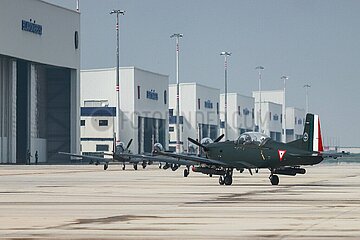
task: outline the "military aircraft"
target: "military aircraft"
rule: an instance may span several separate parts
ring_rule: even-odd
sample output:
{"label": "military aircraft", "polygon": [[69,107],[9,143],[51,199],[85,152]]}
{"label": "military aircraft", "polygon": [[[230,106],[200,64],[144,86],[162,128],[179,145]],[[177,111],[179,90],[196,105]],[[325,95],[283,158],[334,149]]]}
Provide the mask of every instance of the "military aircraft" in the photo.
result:
{"label": "military aircraft", "polygon": [[[97,156],[77,154],[64,152],[58,152],[58,154],[70,156],[71,157],[83,159],[89,161],[89,164],[94,164],[96,165],[103,164],[104,170],[108,169],[110,163],[118,163],[122,164],[122,170],[125,170],[127,164],[133,165],[134,170],[138,170],[138,164],[141,164],[142,168],[145,169],[147,165],[151,165],[155,162],[159,162],[159,168],[167,169],[169,168],[175,171],[182,165],[197,164],[196,162],[192,162],[172,159],[168,159],[167,157],[163,157],[159,156],[155,157],[150,154],[134,154],[130,152],[129,148],[133,140],[132,138],[124,148],[125,144],[121,141],[119,145],[115,145],[116,139],[114,136],[113,145],[113,149],[114,149],[112,153],[103,153],[104,155],[111,156],[110,158],[106,158]],[[154,146],[156,149],[159,145],[161,149],[163,145],[157,143]]]}
{"label": "military aircraft", "polygon": [[89,161],[89,164],[94,164],[96,165],[103,164],[104,168],[104,170],[107,170],[109,166],[110,161],[122,163],[123,165],[122,169],[125,170],[125,165],[128,164],[132,164],[135,170],[137,170],[137,166],[140,161],[142,161],[142,164],[143,168],[145,168],[147,164],[147,162],[140,159],[131,158],[125,155],[127,154],[131,154],[129,147],[130,147],[133,140],[131,138],[130,140],[126,146],[127,147],[123,147],[125,146],[123,142],[115,146],[116,140],[115,136],[114,138],[113,145],[113,152],[111,153],[104,153],[104,155],[111,156],[111,158],[107,158],[95,156],[85,155],[76,154],[72,153],[60,152],[58,154],[71,156],[72,157],[84,159]]}
{"label": "military aircraft", "polygon": [[[178,159],[178,165],[185,165],[188,167],[184,171],[184,177],[188,177],[190,165],[194,172],[198,172],[209,175],[219,175],[219,185],[231,185],[233,181],[233,174],[234,170],[238,170],[242,173],[247,168],[252,175],[252,169],[256,170],[263,168],[271,170],[269,178],[272,185],[279,185],[279,175],[285,175],[294,176],[298,174],[305,174],[306,170],[300,166],[319,164],[324,158],[331,157],[335,158],[341,156],[341,154],[328,154],[323,152],[323,147],[321,133],[319,115],[307,114],[302,138],[288,143],[277,142],[265,135],[257,132],[247,132],[241,135],[238,139],[231,141],[219,142],[220,136],[217,140],[206,145],[190,138],[188,140],[201,148],[205,154],[205,157],[165,152],[160,144],[154,146],[153,156],[136,156],[145,159],[151,159],[155,161],[161,156],[164,162],[171,160],[174,165]],[[124,155],[131,157],[128,153]]]}
{"label": "military aircraft", "polygon": [[[312,114],[307,114],[302,138],[288,143],[277,142],[262,133],[254,132],[247,132],[240,135],[238,139],[231,141],[220,142],[224,135],[219,136],[216,140],[205,139],[200,142],[188,137],[189,141],[202,149],[201,154],[197,155],[189,154],[179,154],[165,151],[160,143],[155,144],[152,154],[133,154],[127,151],[132,141],[131,139],[126,148],[121,145],[114,147],[115,151],[111,155],[113,160],[123,163],[123,170],[127,163],[133,164],[136,171],[138,162],[142,162],[143,168],[148,164],[155,162],[164,163],[163,169],[171,168],[174,172],[181,166],[187,166],[184,170],[184,177],[188,176],[191,168],[193,172],[197,172],[209,175],[219,175],[219,185],[231,185],[233,181],[233,175],[234,169],[243,172],[246,168],[252,176],[252,169],[258,170],[264,168],[269,169],[270,173],[269,179],[272,185],[279,185],[279,175],[285,175],[294,176],[298,174],[305,174],[306,170],[300,166],[319,164],[323,159],[331,157],[334,158],[342,156],[342,154],[324,153],[323,149],[319,116]],[[104,161],[104,158],[92,157],[67,153],[60,153],[71,156],[92,159],[98,161]],[[103,166],[105,171],[108,167],[108,159]]]}

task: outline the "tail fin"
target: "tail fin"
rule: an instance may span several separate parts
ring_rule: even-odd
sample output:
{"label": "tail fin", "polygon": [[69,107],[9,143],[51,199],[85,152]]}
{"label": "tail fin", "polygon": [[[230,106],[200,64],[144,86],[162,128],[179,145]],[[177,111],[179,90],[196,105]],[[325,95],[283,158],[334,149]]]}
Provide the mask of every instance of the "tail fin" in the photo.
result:
{"label": "tail fin", "polygon": [[308,113],[306,117],[303,136],[302,139],[299,139],[289,143],[287,143],[291,146],[295,147],[312,152],[313,151],[322,152],[323,150],[322,137],[321,135],[320,120],[318,115],[316,115]]}

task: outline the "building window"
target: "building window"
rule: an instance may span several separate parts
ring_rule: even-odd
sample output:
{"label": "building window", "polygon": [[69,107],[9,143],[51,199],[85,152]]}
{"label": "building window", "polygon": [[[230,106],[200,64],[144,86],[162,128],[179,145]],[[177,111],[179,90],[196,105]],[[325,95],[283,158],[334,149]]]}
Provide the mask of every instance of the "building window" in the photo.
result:
{"label": "building window", "polygon": [[174,127],[170,126],[169,128],[169,132],[174,132]]}
{"label": "building window", "polygon": [[167,104],[167,92],[165,89],[164,94],[164,104]]}
{"label": "building window", "polygon": [[99,120],[99,126],[108,126],[108,120]]}
{"label": "building window", "polygon": [[241,108],[242,107],[238,106],[238,114],[240,117],[241,113]]}
{"label": "building window", "polygon": [[208,100],[204,102],[204,107],[207,108],[212,109],[213,107],[213,103],[209,100]]}
{"label": "building window", "polygon": [[79,43],[78,31],[75,31],[74,37],[74,41],[75,49],[78,49]]}
{"label": "building window", "polygon": [[270,111],[269,114],[270,120],[271,122],[272,115]]}
{"label": "building window", "polygon": [[173,116],[174,112],[173,114],[174,110],[175,109],[169,109],[169,116]]}
{"label": "building window", "polygon": [[146,91],[146,98],[153,100],[158,100],[158,93],[153,89]]}
{"label": "building window", "polygon": [[137,86],[137,98],[140,99],[140,94],[141,96],[140,91],[140,86]]}
{"label": "building window", "polygon": [[217,101],[217,115],[219,115],[219,103]]}
{"label": "building window", "polygon": [[254,108],[252,108],[252,119],[254,119],[255,112],[254,114]]}
{"label": "building window", "polygon": [[96,151],[104,152],[109,151],[109,145],[96,145]]}
{"label": "building window", "polygon": [[281,114],[280,122],[282,123],[283,121],[283,115]]}
{"label": "building window", "polygon": [[274,122],[275,121],[278,121],[279,117],[276,113],[273,117]]}
{"label": "building window", "polygon": [[198,98],[198,109],[200,110],[201,105],[200,107],[201,104],[200,103],[200,98]]}
{"label": "building window", "polygon": [[297,123],[297,117],[295,117],[295,126]]}
{"label": "building window", "polygon": [[80,126],[85,126],[85,120],[80,120]]}

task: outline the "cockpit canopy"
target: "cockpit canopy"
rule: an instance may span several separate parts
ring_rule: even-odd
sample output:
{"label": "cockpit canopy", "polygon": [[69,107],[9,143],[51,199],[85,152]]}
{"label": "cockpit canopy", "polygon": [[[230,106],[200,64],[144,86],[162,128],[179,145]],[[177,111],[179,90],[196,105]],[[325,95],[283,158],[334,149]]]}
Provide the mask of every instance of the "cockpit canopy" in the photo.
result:
{"label": "cockpit canopy", "polygon": [[118,154],[116,155],[123,153],[124,151],[124,144],[125,143],[121,142],[119,144],[115,146],[115,154]]}
{"label": "cockpit canopy", "polygon": [[203,145],[205,145],[205,146],[214,142],[211,138],[205,137],[207,138],[203,138],[200,143]]}
{"label": "cockpit canopy", "polygon": [[237,143],[242,144],[251,144],[249,143],[260,145],[264,144],[270,137],[264,134],[257,132],[246,132],[242,134],[241,134],[237,140]]}

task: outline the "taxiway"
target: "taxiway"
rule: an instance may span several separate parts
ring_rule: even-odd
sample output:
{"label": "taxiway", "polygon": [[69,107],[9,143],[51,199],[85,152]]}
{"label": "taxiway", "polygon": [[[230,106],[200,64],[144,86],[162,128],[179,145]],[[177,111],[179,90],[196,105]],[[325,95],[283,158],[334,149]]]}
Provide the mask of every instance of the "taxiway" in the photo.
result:
{"label": "taxiway", "polygon": [[294,177],[280,176],[280,186],[270,186],[267,169],[251,176],[247,172],[234,174],[234,182],[232,186],[219,186],[217,177],[210,178],[204,175],[191,173],[188,178],[182,178],[182,171],[160,170],[155,165],[143,170],[135,171],[131,169],[122,171],[120,166],[110,166],[109,170],[103,172],[102,167],[74,165],[60,166],[0,166],[0,238],[13,239],[198,239],[313,239],[360,239],[360,165],[330,165],[323,164],[307,168],[307,174]]}

